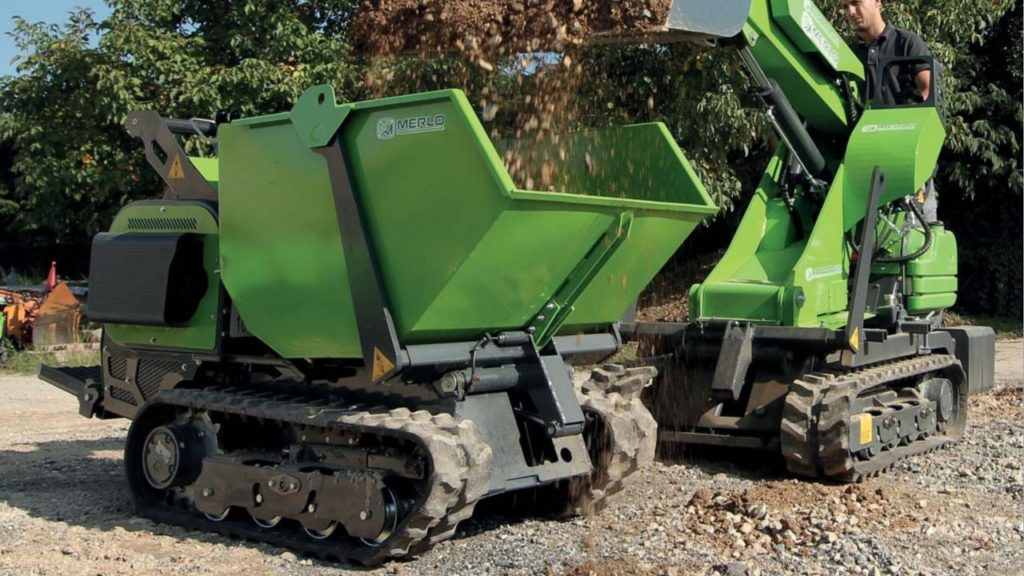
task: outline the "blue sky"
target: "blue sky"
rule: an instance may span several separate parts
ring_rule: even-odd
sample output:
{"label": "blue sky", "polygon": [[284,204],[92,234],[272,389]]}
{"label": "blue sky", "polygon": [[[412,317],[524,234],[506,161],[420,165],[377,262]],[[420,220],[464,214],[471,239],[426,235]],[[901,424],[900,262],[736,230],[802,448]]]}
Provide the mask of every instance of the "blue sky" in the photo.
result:
{"label": "blue sky", "polygon": [[9,34],[14,28],[13,17],[19,16],[31,22],[41,21],[49,23],[62,23],[66,21],[68,13],[77,7],[84,7],[91,8],[95,13],[98,20],[105,18],[110,12],[104,0],[0,0],[0,75],[14,74],[14,69],[10,62],[18,53],[13,40]]}

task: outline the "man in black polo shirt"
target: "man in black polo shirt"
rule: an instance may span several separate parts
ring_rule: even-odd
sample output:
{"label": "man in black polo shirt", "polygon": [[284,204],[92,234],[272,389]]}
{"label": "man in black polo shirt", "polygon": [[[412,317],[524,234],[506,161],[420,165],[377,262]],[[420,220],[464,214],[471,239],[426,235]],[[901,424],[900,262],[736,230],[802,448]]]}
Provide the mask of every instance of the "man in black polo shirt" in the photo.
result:
{"label": "man in black polo shirt", "polygon": [[[860,38],[852,48],[864,65],[867,79],[865,94],[866,101],[872,99],[879,85],[881,89],[880,100],[883,105],[902,105],[923,102],[931,96],[932,70],[928,64],[920,63],[890,66],[879,75],[878,65],[881,60],[894,57],[932,56],[925,43],[917,34],[888,25],[882,16],[882,0],[841,0],[845,16]],[[926,222],[936,222],[937,202],[933,181],[930,180],[916,198],[922,206]]]}
{"label": "man in black polo shirt", "polygon": [[[879,81],[877,66],[880,61],[887,58],[896,57],[930,56],[930,52],[925,43],[917,34],[888,25],[882,16],[882,0],[841,0],[846,18],[855,30],[860,39],[852,48],[866,68],[867,86],[866,99],[873,97]],[[926,63],[890,67],[883,73],[881,81],[882,102],[887,105],[908,104],[926,100],[930,94],[931,80],[931,69]]]}

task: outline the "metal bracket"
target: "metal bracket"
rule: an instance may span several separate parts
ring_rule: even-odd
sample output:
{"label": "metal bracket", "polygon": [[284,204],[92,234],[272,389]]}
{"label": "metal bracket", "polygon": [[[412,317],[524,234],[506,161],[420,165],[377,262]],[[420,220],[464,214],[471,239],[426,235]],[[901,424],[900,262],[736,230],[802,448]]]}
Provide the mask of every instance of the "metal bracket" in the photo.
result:
{"label": "metal bracket", "polygon": [[90,367],[54,367],[44,365],[40,367],[39,378],[44,381],[76,397],[79,403],[79,414],[86,418],[101,414],[104,396],[101,384],[102,375],[100,366]]}
{"label": "metal bracket", "polygon": [[544,377],[535,379],[527,390],[539,417],[543,421],[545,432],[551,439],[583,433],[584,417],[569,374],[569,369],[557,350],[551,354],[541,354],[539,348],[534,348],[538,364]]}
{"label": "metal bracket", "polygon": [[328,168],[341,236],[364,361],[369,381],[375,384],[386,380],[402,370],[402,358],[400,346],[379,270],[372,247],[372,240],[365,224],[365,215],[350,178],[347,160],[341,139],[336,138],[328,146],[314,150],[324,157]]}
{"label": "metal bracket", "polygon": [[[156,111],[147,110],[130,112],[125,122],[125,128],[131,136],[142,140],[147,160],[168,186],[164,200],[218,200],[218,195],[212,185],[204,178],[185,153],[163,118]],[[163,159],[158,153],[162,153]]]}
{"label": "metal bracket", "polygon": [[633,212],[623,212],[609,227],[594,245],[585,257],[569,275],[567,279],[555,294],[534,318],[528,329],[533,333],[537,347],[543,349],[551,340],[574,309],[573,305],[601,268],[628,237],[633,220]]}
{"label": "metal bracket", "polygon": [[854,365],[856,356],[864,352],[866,339],[864,333],[864,323],[871,270],[873,258],[875,234],[878,221],[878,204],[887,187],[887,179],[880,167],[876,166],[873,172],[871,189],[868,200],[861,238],[859,259],[857,263],[855,280],[850,301],[851,303],[845,333],[848,349],[842,353],[842,365],[849,367]]}
{"label": "metal bracket", "polygon": [[752,362],[753,354],[753,339],[755,331],[754,326],[749,324],[743,329],[736,323],[731,322],[724,335],[712,383],[712,394],[717,398],[724,399],[739,400],[745,384],[747,372]]}

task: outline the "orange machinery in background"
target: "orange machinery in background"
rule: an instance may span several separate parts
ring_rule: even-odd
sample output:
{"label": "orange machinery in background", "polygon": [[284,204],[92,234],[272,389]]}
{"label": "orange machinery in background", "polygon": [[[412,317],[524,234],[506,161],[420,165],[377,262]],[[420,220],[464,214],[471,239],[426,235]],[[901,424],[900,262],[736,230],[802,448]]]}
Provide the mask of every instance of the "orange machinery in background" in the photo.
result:
{"label": "orange machinery in background", "polygon": [[3,334],[16,348],[25,348],[32,340],[32,330],[41,302],[42,294],[26,290],[14,290],[0,289],[0,302],[3,306]]}
{"label": "orange machinery in background", "polygon": [[17,348],[23,349],[31,346],[38,349],[54,346],[80,343],[79,330],[81,319],[81,305],[66,282],[57,282],[56,266],[53,262],[44,287],[0,288],[0,324],[2,324],[2,336],[6,338]]}

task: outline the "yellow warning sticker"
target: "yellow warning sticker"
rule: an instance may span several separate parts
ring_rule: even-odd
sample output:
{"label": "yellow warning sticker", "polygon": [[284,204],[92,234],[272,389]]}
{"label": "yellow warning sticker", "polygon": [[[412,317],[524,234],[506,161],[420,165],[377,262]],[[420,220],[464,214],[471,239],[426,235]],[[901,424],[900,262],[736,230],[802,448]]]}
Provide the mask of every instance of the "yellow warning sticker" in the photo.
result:
{"label": "yellow warning sticker", "polygon": [[859,327],[855,327],[850,339],[849,343],[854,352],[859,352],[861,347],[861,343]]}
{"label": "yellow warning sticker", "polygon": [[859,422],[859,440],[861,445],[864,446],[871,444],[873,440],[873,417],[869,414],[859,414],[853,417]]}
{"label": "yellow warning sticker", "polygon": [[168,174],[168,179],[184,179],[185,175],[183,167],[180,156],[176,155],[173,160]]}
{"label": "yellow warning sticker", "polygon": [[375,382],[383,378],[388,373],[395,368],[394,362],[389,359],[382,351],[375,347],[373,351],[372,381]]}

